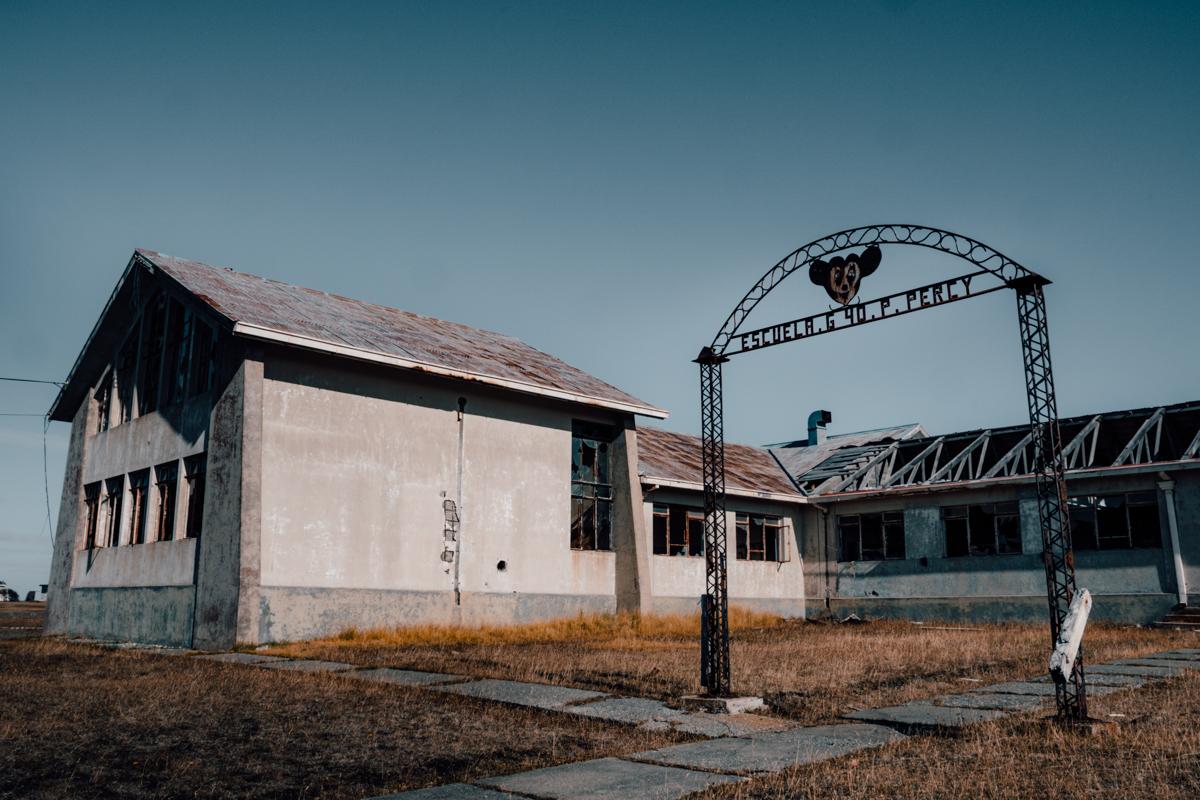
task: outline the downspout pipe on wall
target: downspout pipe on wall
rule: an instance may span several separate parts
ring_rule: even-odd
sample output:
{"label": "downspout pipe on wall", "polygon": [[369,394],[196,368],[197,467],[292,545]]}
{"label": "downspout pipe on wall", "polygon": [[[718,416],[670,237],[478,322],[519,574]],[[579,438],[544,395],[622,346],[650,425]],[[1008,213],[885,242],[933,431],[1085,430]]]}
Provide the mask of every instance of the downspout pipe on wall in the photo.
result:
{"label": "downspout pipe on wall", "polygon": [[1179,537],[1174,494],[1175,483],[1167,473],[1160,472],[1158,476],[1162,479],[1158,484],[1164,495],[1177,590],[1178,604],[1186,606],[1188,602],[1188,590]]}
{"label": "downspout pipe on wall", "polygon": [[463,531],[463,510],[462,505],[463,493],[465,426],[465,409],[467,402],[466,397],[458,397],[457,420],[458,427],[457,436],[457,459],[455,500],[457,512],[459,516],[459,526],[458,533],[455,539],[455,550],[453,574],[453,586],[456,610],[461,608],[461,583],[460,576],[461,550]]}

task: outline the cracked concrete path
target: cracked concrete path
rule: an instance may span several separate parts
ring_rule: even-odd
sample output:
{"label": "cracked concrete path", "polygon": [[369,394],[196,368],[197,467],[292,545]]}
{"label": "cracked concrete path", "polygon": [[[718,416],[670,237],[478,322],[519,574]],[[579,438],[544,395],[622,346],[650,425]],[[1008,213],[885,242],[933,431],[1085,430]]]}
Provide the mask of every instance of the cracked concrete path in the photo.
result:
{"label": "cracked concrete path", "polygon": [[[1042,709],[1053,703],[1056,689],[1046,676],[975,687],[968,691],[887,707],[856,710],[845,715],[846,723],[800,727],[786,720],[753,714],[729,715],[682,711],[650,698],[614,697],[605,693],[567,687],[390,668],[361,668],[348,664],[237,652],[191,655],[199,659],[277,670],[333,673],[348,679],[389,683],[656,729],[693,733],[710,738],[617,758],[599,759],[382,796],[373,800],[494,800],[533,797],[548,800],[626,800],[633,797],[654,800],[675,800],[717,784],[734,782],[901,741],[911,735],[948,730]],[[1179,649],[1087,666],[1089,694],[1097,695],[1129,690],[1200,669],[1200,649]],[[134,648],[142,652],[181,655],[161,648]]]}

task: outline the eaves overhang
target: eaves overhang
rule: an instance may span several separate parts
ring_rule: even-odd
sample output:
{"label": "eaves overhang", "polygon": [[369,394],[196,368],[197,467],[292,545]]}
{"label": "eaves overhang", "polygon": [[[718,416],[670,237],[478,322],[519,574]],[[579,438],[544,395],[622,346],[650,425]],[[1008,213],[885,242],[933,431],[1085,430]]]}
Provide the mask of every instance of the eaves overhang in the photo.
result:
{"label": "eaves overhang", "polygon": [[232,328],[235,335],[255,340],[269,342],[347,358],[450,378],[481,383],[527,394],[664,420],[670,415],[668,411],[650,406],[631,404],[569,391],[541,386],[517,380],[451,368],[441,365],[372,350],[333,343],[325,340],[238,321]]}
{"label": "eaves overhang", "polygon": [[[735,487],[727,487],[725,492],[727,496],[795,504],[804,504],[808,499],[798,494],[787,494],[771,492],[763,492]],[[666,488],[703,493],[704,487],[701,483],[671,479],[655,478],[651,476],[639,475],[639,479],[643,487],[647,489],[658,488]]]}

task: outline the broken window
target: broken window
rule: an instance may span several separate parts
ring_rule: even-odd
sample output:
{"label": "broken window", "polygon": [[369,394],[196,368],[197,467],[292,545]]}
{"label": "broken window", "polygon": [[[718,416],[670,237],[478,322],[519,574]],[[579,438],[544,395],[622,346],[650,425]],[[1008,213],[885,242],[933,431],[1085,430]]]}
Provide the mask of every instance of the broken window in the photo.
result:
{"label": "broken window", "polygon": [[146,543],[147,521],[147,510],[149,475],[148,469],[130,474],[131,524],[129,543],[134,545]]}
{"label": "broken window", "polygon": [[122,518],[123,479],[119,477],[105,481],[103,502],[105,530],[105,546],[114,547],[120,545]]}
{"label": "broken window", "polygon": [[1008,502],[965,506],[944,507],[941,512],[945,530],[946,552],[947,557],[958,557],[1021,553],[1022,549],[1019,510],[1016,502]]}
{"label": "broken window", "polygon": [[142,328],[142,342],[139,360],[138,383],[138,416],[149,414],[158,408],[159,395],[167,312],[167,301],[163,295],[159,294],[150,302]]}
{"label": "broken window", "polygon": [[190,356],[190,374],[188,388],[188,396],[193,396],[209,391],[213,386],[215,379],[216,332],[208,325],[198,318],[194,318],[192,326]]}
{"label": "broken window", "polygon": [[178,301],[173,300],[169,301],[169,314],[166,330],[166,339],[163,364],[162,406],[168,406],[182,401],[186,395],[188,372],[188,356],[190,332],[192,317],[191,312],[183,307]]}
{"label": "broken window", "polygon": [[906,557],[904,519],[904,511],[887,511],[889,512],[848,515],[838,515],[837,520],[840,542],[840,561],[902,560]]}
{"label": "broken window", "polygon": [[174,538],[174,533],[178,480],[178,467],[177,462],[171,462],[166,464],[155,467],[156,508],[155,525],[155,541],[168,541]]}
{"label": "broken window", "polygon": [[186,503],[186,517],[184,534],[186,538],[199,538],[201,534],[205,487],[206,457],[203,453],[186,459],[184,463],[187,496]]}
{"label": "broken window", "polygon": [[571,548],[578,550],[611,550],[611,521],[612,489],[609,472],[611,431],[595,425],[576,422],[573,426],[572,451]]}
{"label": "broken window", "polygon": [[679,505],[655,504],[653,510],[653,553],[660,555],[702,556],[704,551],[704,515],[701,509]]}
{"label": "broken window", "polygon": [[140,333],[140,327],[136,325],[118,352],[115,371],[118,406],[118,424],[129,422],[133,417],[136,375],[137,355]]}
{"label": "broken window", "polygon": [[112,393],[112,373],[107,371],[101,380],[95,393],[95,397],[97,405],[97,415],[96,432],[103,432],[108,430],[110,426],[110,416]]}
{"label": "broken window", "polygon": [[1073,548],[1078,550],[1151,548],[1161,547],[1161,532],[1157,496],[1155,492],[1139,492],[1135,493],[1098,496],[1073,496],[1068,499],[1068,510],[1070,517]]}
{"label": "broken window", "polygon": [[736,557],[741,560],[762,561],[783,561],[782,547],[784,543],[782,532],[782,519],[778,517],[737,513],[736,518]]}
{"label": "broken window", "polygon": [[84,487],[85,529],[85,549],[90,550],[94,549],[97,545],[96,537],[98,532],[100,505],[101,484],[97,482]]}

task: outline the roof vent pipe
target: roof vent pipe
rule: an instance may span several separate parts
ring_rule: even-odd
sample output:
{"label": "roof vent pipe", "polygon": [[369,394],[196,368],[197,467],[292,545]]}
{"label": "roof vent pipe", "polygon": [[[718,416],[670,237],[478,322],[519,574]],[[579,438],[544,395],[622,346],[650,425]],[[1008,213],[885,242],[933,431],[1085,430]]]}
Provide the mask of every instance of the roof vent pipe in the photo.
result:
{"label": "roof vent pipe", "polygon": [[826,425],[832,421],[832,417],[831,412],[824,410],[816,410],[809,415],[808,420],[808,445],[813,446],[821,444],[825,442],[827,437],[826,429]]}

